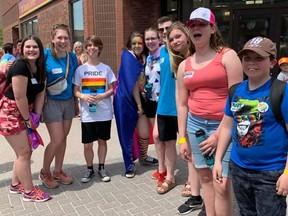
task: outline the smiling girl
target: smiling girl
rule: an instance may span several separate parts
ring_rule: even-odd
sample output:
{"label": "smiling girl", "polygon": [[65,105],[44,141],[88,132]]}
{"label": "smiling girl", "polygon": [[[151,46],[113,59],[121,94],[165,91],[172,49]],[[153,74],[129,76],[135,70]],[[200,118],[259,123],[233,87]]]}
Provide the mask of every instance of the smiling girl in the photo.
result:
{"label": "smiling girl", "polygon": [[46,193],[34,187],[32,182],[31,167],[31,159],[32,151],[27,138],[26,127],[35,128],[38,126],[30,121],[30,114],[32,111],[40,116],[42,112],[43,102],[44,104],[46,74],[43,53],[43,45],[38,37],[29,35],[23,39],[21,47],[20,59],[16,61],[9,71],[7,77],[6,86],[10,86],[0,101],[0,134],[3,135],[13,149],[17,157],[14,162],[12,180],[10,187],[10,192],[12,193],[23,194],[23,200],[33,202],[42,202],[51,198],[50,194]]}
{"label": "smiling girl", "polygon": [[[50,138],[50,142],[47,146],[45,150],[43,165],[39,177],[47,188],[51,188],[52,189],[58,187],[58,182],[65,184],[70,184],[73,182],[72,178],[65,173],[62,169],[66,147],[66,141],[69,133],[73,118],[75,115],[75,109],[78,109],[78,100],[74,100],[73,93],[72,78],[77,67],[77,56],[73,53],[67,52],[70,48],[70,36],[68,26],[61,24],[57,24],[53,26],[51,33],[51,40],[50,49],[46,49],[44,55],[45,56],[47,80],[47,86],[57,80],[62,79],[63,86],[59,90],[61,91],[50,91],[47,87],[47,102],[44,107],[42,116],[48,130]],[[55,169],[52,176],[50,170],[50,166],[55,156]]]}

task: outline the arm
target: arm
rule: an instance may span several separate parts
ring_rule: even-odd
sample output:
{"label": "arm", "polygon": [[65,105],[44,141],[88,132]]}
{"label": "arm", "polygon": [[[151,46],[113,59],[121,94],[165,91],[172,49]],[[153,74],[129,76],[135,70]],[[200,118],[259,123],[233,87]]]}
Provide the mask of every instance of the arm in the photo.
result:
{"label": "arm", "polygon": [[223,64],[226,69],[228,80],[228,88],[230,88],[233,84],[238,83],[243,81],[243,71],[241,62],[239,58],[234,50],[230,49],[224,53],[222,61]]}
{"label": "arm", "polygon": [[137,103],[138,113],[140,115],[144,114],[143,113],[143,111],[141,103],[140,94],[139,95],[140,90],[139,87],[138,82],[136,82],[133,89],[133,97],[136,103]]}
{"label": "arm", "polygon": [[43,91],[38,94],[35,99],[34,104],[34,111],[41,116],[42,112],[46,94],[46,81],[45,84]]}
{"label": "arm", "polygon": [[28,78],[24,76],[20,75],[17,75],[12,77],[12,86],[16,103],[19,110],[24,120],[30,119],[29,118],[29,109],[28,100],[26,96],[28,82]]}
{"label": "arm", "polygon": [[222,181],[222,160],[225,154],[231,140],[231,133],[233,125],[233,118],[229,116],[225,115],[224,116],[221,122],[221,131],[219,135],[219,139],[217,147],[217,149],[215,157],[215,161],[213,171],[213,176],[214,180],[218,183],[221,183]]}
{"label": "arm", "polygon": [[111,83],[108,85],[108,87],[107,91],[101,94],[98,94],[95,96],[96,102],[99,102],[105,98],[107,98],[111,96],[112,94],[113,96],[114,84],[115,82]]}
{"label": "arm", "polygon": [[179,153],[182,159],[187,161],[192,159],[191,158],[191,150],[188,145],[186,141],[182,138],[186,138],[186,130],[187,124],[186,126],[187,121],[188,107],[187,101],[188,103],[188,91],[185,86],[183,81],[183,77],[185,65],[186,60],[181,62],[178,68],[177,74],[176,89],[176,101],[178,117],[178,125],[179,135],[180,139],[184,140],[184,143],[181,142],[180,146],[179,144]]}

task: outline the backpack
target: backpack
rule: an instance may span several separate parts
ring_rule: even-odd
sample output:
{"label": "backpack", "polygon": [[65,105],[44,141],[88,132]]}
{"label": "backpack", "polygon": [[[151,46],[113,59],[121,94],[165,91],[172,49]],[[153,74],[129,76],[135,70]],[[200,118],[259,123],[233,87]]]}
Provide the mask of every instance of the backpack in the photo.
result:
{"label": "backpack", "polygon": [[[271,85],[269,99],[270,101],[273,114],[276,120],[284,124],[283,117],[281,113],[281,105],[285,92],[286,84],[287,83],[280,80],[274,78],[270,78],[272,79],[272,83]],[[231,101],[233,97],[236,90],[240,83],[236,83],[229,88],[229,100]]]}

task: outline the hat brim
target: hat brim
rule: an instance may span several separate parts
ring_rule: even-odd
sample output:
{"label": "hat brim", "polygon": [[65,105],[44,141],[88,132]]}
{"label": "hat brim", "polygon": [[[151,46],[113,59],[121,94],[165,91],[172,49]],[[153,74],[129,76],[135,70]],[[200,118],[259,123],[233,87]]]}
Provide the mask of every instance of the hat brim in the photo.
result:
{"label": "hat brim", "polygon": [[248,51],[252,51],[258,54],[263,57],[270,57],[268,56],[273,55],[271,54],[266,52],[261,49],[254,47],[250,48],[247,48],[243,49],[238,52],[238,56],[242,56],[244,52]]}
{"label": "hat brim", "polygon": [[185,24],[186,27],[189,27],[192,23],[197,21],[200,22],[208,24],[212,24],[212,23],[208,21],[203,19],[198,18],[196,19],[192,19],[187,21]]}

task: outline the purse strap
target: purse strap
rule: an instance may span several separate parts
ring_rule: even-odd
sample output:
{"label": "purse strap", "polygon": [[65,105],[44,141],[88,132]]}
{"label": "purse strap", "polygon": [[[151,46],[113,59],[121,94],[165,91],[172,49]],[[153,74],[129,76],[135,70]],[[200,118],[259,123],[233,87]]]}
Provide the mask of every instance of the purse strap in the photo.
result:
{"label": "purse strap", "polygon": [[66,52],[67,57],[66,68],[65,78],[66,80],[68,75],[69,69],[70,60],[70,56],[69,52]]}

